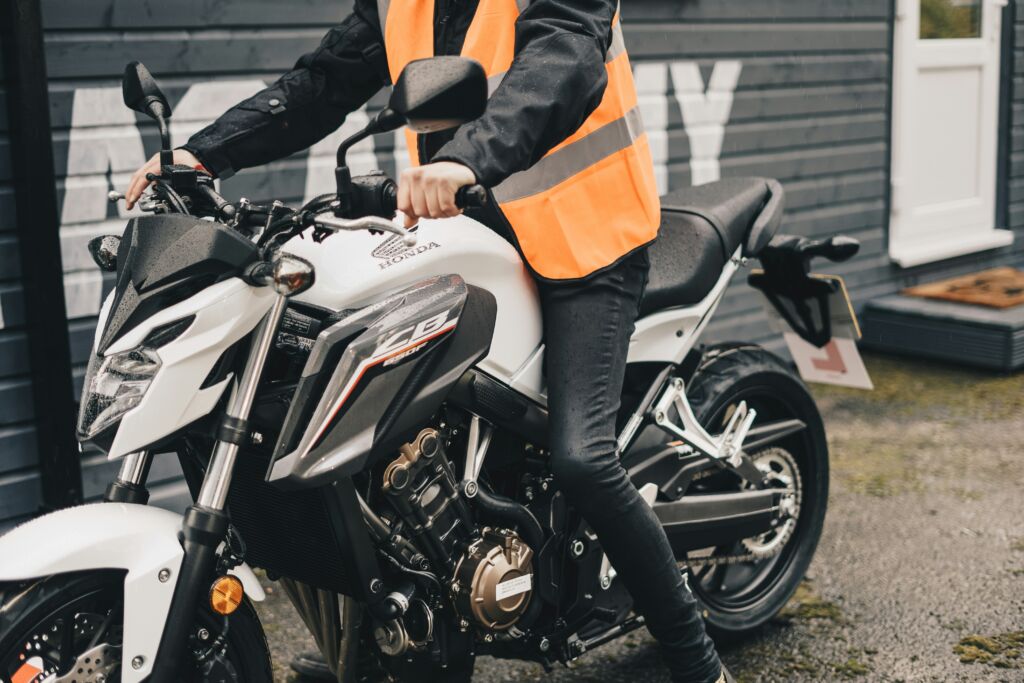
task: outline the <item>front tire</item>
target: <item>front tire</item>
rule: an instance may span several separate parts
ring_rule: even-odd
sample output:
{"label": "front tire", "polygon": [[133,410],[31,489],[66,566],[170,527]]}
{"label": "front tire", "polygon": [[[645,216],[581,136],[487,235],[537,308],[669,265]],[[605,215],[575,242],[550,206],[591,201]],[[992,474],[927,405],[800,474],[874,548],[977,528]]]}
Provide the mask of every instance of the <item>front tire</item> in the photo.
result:
{"label": "front tire", "polygon": [[[781,549],[766,559],[732,565],[702,566],[690,554],[689,563],[689,583],[704,609],[709,634],[720,640],[736,639],[765,624],[779,612],[793,595],[812,561],[822,530],[827,507],[829,486],[829,458],[824,426],[815,402],[804,384],[781,359],[758,346],[722,346],[707,350],[688,388],[687,395],[696,418],[710,434],[721,433],[731,412],[742,400],[759,412],[754,426],[769,421],[797,418],[807,425],[806,429],[790,436],[760,452],[748,454],[756,463],[783,470],[792,469],[799,486],[799,511],[795,525]],[[713,555],[736,555],[770,546],[771,539],[760,539],[762,546],[750,541],[728,548],[714,548]],[[723,491],[738,490],[739,478],[726,474],[708,480],[707,486]]]}
{"label": "front tire", "polygon": [[[28,584],[0,586],[0,680],[38,680],[31,673],[38,668],[41,681],[53,673],[62,676],[77,667],[84,668],[82,682],[103,680],[109,683],[120,681],[124,573],[110,570],[53,576]],[[269,651],[261,624],[250,602],[246,600],[227,621],[205,609],[198,614],[190,646],[197,654],[181,665],[182,680],[188,683],[273,683]]]}

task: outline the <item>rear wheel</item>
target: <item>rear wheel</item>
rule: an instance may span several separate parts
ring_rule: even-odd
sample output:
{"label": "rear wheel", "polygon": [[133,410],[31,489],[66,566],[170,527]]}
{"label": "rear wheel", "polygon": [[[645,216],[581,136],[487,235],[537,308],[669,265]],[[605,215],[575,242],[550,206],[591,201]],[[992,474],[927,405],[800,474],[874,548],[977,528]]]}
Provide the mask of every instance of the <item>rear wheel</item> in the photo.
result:
{"label": "rear wheel", "polygon": [[[709,632],[719,639],[735,638],[764,624],[779,612],[797,589],[812,559],[820,537],[827,507],[829,467],[827,443],[821,416],[805,385],[779,358],[756,346],[722,347],[709,350],[686,391],[695,416],[710,434],[721,433],[729,418],[743,400],[758,413],[753,427],[776,421],[800,419],[807,428],[749,455],[771,485],[785,490],[790,517],[771,532],[736,543],[690,553],[686,559],[690,586],[704,608]],[[721,472],[696,482],[702,492],[738,491],[747,485],[731,472]]]}
{"label": "rear wheel", "polygon": [[[123,572],[104,571],[54,576],[30,584],[0,587],[0,680],[15,683],[34,683],[45,680],[55,683],[114,683],[121,680],[123,629]],[[188,683],[273,683],[269,653],[261,625],[251,604],[247,601],[227,619],[204,610],[198,616],[188,644],[192,656],[181,667],[182,680]]]}

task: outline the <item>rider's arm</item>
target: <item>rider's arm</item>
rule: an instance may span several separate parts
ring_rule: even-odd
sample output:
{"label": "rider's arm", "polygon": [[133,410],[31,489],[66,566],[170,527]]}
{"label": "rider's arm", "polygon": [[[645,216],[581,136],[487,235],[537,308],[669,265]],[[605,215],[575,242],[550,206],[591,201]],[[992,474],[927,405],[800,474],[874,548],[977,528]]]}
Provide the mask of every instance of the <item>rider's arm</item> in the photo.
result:
{"label": "rider's arm", "polygon": [[201,160],[204,166],[216,176],[226,177],[243,168],[261,165],[305,149],[325,137],[339,127],[347,115],[361,106],[387,83],[386,61],[375,1],[357,0],[354,12],[326,35],[318,49],[301,57],[293,69],[268,88],[230,109],[212,124],[194,135],[183,147]]}
{"label": "rider's arm", "polygon": [[470,168],[480,184],[493,187],[513,173],[529,168],[553,147],[577,130],[600,103],[607,84],[604,56],[610,44],[612,22],[617,6],[617,0],[534,0],[520,16],[516,25],[516,51],[513,65],[489,101],[484,116],[459,128],[451,141],[439,150],[433,159],[458,162]]}

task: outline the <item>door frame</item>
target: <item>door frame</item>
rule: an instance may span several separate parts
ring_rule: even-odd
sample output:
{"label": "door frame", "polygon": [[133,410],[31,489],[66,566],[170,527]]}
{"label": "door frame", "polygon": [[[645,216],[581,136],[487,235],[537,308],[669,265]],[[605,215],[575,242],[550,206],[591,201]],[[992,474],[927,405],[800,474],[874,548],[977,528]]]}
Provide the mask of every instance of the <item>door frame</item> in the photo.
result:
{"label": "door frame", "polygon": [[1014,240],[1013,230],[999,229],[1008,217],[1005,208],[1005,184],[1007,175],[1006,132],[1005,127],[1009,121],[1006,111],[1010,94],[1005,84],[1008,67],[1007,51],[1012,45],[1013,0],[983,0],[983,37],[992,32],[990,11],[1001,11],[1000,26],[994,37],[1000,41],[994,96],[999,98],[995,105],[996,125],[992,174],[994,179],[992,226],[975,234],[928,243],[912,236],[901,241],[897,235],[901,200],[902,165],[910,150],[900,133],[911,106],[911,89],[902,86],[915,76],[918,66],[915,60],[905,58],[906,52],[915,47],[908,42],[918,40],[920,0],[894,0],[892,27],[892,78],[890,136],[890,190],[888,224],[888,249],[890,258],[896,265],[906,268],[1010,245]]}

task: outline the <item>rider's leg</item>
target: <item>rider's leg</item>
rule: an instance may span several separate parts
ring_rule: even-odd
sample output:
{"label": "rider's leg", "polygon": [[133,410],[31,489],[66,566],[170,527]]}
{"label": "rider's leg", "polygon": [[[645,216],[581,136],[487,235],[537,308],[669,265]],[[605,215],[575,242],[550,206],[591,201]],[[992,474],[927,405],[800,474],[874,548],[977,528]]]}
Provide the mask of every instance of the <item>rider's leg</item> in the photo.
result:
{"label": "rider's leg", "polygon": [[597,534],[618,575],[633,596],[637,612],[644,616],[649,630],[660,643],[675,682],[711,683],[719,680],[723,670],[711,640],[707,637],[696,601],[686,585],[663,530],[654,513],[629,480],[619,460],[615,430],[629,342],[648,270],[647,252],[640,252],[609,270],[578,284],[541,284],[554,476],[559,486]]}

